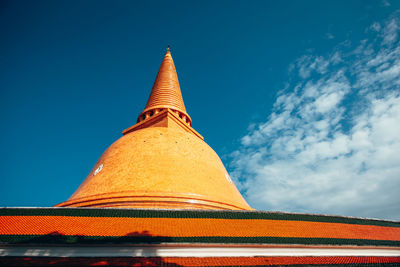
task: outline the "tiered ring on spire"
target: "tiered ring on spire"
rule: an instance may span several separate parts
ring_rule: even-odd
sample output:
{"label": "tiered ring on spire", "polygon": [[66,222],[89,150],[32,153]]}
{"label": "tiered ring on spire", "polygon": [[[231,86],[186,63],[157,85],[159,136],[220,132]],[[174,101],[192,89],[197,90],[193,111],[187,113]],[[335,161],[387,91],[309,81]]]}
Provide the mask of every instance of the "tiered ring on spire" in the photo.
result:
{"label": "tiered ring on spire", "polygon": [[141,122],[167,108],[171,109],[174,112],[184,121],[191,126],[192,122],[190,116],[187,114],[183,100],[177,75],[173,60],[169,49],[168,49],[161,64],[160,68],[152,89],[149,99],[143,112],[139,116],[137,122]]}

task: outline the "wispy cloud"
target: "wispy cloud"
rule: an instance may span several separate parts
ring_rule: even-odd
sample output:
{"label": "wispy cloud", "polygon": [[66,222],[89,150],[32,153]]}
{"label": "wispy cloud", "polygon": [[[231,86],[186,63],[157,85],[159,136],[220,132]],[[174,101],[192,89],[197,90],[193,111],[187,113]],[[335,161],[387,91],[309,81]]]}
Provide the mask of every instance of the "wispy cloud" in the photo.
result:
{"label": "wispy cloud", "polygon": [[382,2],[383,6],[387,6],[385,7],[391,6],[391,5],[388,0],[382,0]]}
{"label": "wispy cloud", "polygon": [[231,154],[232,158],[231,164],[232,176],[252,206],[257,209],[334,214],[353,216],[400,219],[400,58],[399,33],[400,21],[396,14],[386,22],[373,24],[370,28],[374,37],[363,40],[354,48],[347,43],[338,46],[328,55],[304,55],[289,67],[292,77],[298,77],[278,94],[273,110],[265,122],[252,126],[247,134],[241,140],[241,147]]}
{"label": "wispy cloud", "polygon": [[328,33],[325,34],[325,37],[328,39],[334,39],[335,38],[332,34],[328,32]]}

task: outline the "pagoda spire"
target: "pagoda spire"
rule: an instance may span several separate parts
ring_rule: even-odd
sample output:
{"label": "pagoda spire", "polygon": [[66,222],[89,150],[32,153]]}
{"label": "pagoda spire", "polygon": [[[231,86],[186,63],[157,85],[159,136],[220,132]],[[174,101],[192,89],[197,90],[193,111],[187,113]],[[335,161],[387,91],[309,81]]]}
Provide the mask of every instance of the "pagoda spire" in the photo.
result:
{"label": "pagoda spire", "polygon": [[169,45],[166,52],[160,67],[149,98],[146,105],[144,110],[140,114],[138,118],[138,122],[142,121],[164,109],[170,109],[174,112],[181,117],[185,117],[189,125],[191,125],[191,120],[186,111],[181,92],[177,74],[170,50]]}

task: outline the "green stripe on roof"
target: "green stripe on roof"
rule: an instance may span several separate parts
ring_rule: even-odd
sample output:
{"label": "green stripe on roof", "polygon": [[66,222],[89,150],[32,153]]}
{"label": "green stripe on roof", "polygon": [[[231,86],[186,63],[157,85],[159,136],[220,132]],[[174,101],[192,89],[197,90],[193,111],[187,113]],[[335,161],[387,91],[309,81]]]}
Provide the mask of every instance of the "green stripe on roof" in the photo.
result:
{"label": "green stripe on roof", "polygon": [[372,225],[392,227],[400,227],[400,222],[370,219],[342,217],[338,216],[317,215],[305,214],[282,213],[274,212],[246,211],[210,211],[188,210],[151,210],[129,209],[94,208],[0,208],[0,216],[65,216],[88,217],[106,217],[149,218],[201,218],[224,219],[258,219],[279,220],[302,221],[322,222],[333,223],[340,223],[366,225]]}
{"label": "green stripe on roof", "polygon": [[165,236],[122,236],[118,237],[92,236],[80,236],[62,235],[54,233],[56,234],[42,235],[0,235],[0,243],[11,244],[146,244],[169,243],[214,243],[219,244],[223,243],[230,244],[285,244],[316,245],[340,245],[375,246],[381,246],[400,247],[400,241],[382,240],[358,239],[317,238],[302,238],[280,237],[236,237],[214,236],[167,237]]}

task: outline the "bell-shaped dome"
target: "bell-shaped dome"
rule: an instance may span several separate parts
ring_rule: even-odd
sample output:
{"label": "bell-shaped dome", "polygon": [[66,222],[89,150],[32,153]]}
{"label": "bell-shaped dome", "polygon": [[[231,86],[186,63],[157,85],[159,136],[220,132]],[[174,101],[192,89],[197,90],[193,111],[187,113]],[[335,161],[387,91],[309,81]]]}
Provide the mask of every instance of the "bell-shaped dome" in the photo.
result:
{"label": "bell-shaped dome", "polygon": [[[173,78],[172,86],[155,86],[160,78],[160,71],[145,110],[139,116],[138,123],[124,131],[124,135],[109,147],[100,158],[90,173],[74,194],[65,202],[55,205],[63,207],[109,207],[159,209],[216,209],[247,210],[251,209],[235,186],[217,154],[204,142],[203,137],[191,127],[191,121],[185,110],[175,69],[165,66],[173,64],[171,55],[168,50],[160,69],[164,71],[162,78],[167,85],[168,76]],[[164,100],[156,95],[170,95]],[[157,90],[157,94],[153,94],[153,90]]]}

